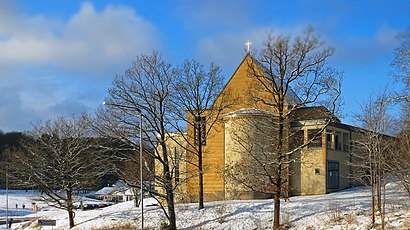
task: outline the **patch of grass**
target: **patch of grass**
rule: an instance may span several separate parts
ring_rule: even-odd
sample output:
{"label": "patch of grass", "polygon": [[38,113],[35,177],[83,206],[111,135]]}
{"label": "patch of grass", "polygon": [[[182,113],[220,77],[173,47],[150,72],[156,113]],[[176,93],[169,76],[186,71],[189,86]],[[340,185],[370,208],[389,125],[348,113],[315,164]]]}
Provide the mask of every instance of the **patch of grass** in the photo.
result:
{"label": "patch of grass", "polygon": [[226,210],[225,206],[223,205],[225,204],[220,204],[219,206],[215,208],[215,212],[218,218],[218,223],[221,224],[225,223],[227,221],[225,216]]}
{"label": "patch of grass", "polygon": [[344,213],[343,217],[346,222],[348,225],[357,224],[357,220],[356,213],[352,212],[350,212],[345,214]]}
{"label": "patch of grass", "polygon": [[336,202],[330,202],[329,205],[329,221],[337,223],[339,223],[343,218],[341,214],[341,210],[340,203],[335,201]]}

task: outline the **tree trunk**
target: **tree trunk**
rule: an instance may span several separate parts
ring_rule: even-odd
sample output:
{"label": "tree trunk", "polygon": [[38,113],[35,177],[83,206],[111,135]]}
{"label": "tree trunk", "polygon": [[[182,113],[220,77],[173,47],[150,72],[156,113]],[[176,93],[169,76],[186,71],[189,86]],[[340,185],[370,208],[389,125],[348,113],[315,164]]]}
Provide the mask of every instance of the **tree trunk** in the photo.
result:
{"label": "tree trunk", "polygon": [[381,167],[380,152],[376,152],[378,160],[377,165],[376,185],[377,193],[377,207],[380,214],[382,212],[381,207],[382,200],[381,199]]}
{"label": "tree trunk", "polygon": [[371,188],[372,204],[372,209],[371,213],[372,211],[372,216],[371,223],[372,229],[375,225],[375,197],[374,180],[372,176],[371,181],[372,181],[371,184]]}
{"label": "tree trunk", "polygon": [[73,210],[72,192],[71,190],[67,190],[66,192],[67,198],[67,209],[69,217],[69,227],[70,229],[74,227],[75,226],[74,222],[75,214]]}
{"label": "tree trunk", "polygon": [[169,176],[166,178],[167,182],[166,188],[167,198],[167,203],[169,218],[169,229],[172,230],[176,230],[176,218],[174,200],[174,195],[172,189],[172,184],[171,177]]}
{"label": "tree trunk", "polygon": [[69,210],[68,209],[69,219],[69,227],[70,229],[74,227],[75,226],[74,222],[75,214],[73,210],[73,209]]}
{"label": "tree trunk", "polygon": [[278,142],[277,149],[276,149],[278,156],[278,168],[274,171],[278,172],[276,174],[276,185],[274,199],[274,229],[279,229],[280,225],[280,203],[282,183],[282,165],[284,160],[283,151],[284,126],[283,121],[284,123],[283,112],[283,103],[279,103],[279,117]]}
{"label": "tree trunk", "polygon": [[386,187],[387,186],[383,185],[383,203],[381,215],[382,230],[386,229],[385,228],[385,210],[386,194]]}
{"label": "tree trunk", "polygon": [[165,181],[164,185],[165,187],[166,195],[166,199],[168,211],[169,219],[169,229],[172,230],[176,230],[176,218],[174,200],[174,195],[172,177],[170,170],[169,163],[168,155],[167,151],[167,147],[164,140],[162,140],[162,144],[163,158],[164,161],[163,166],[163,174]]}
{"label": "tree trunk", "polygon": [[202,127],[201,120],[200,116],[195,118],[197,126],[197,130],[198,134],[197,136],[198,150],[198,161],[199,181],[199,209],[203,209],[204,207],[204,203],[203,184],[203,175],[202,148]]}
{"label": "tree trunk", "polygon": [[274,197],[274,222],[273,229],[279,229],[280,225],[280,194],[275,194]]}
{"label": "tree trunk", "polygon": [[202,144],[200,143],[198,147],[199,147],[198,156],[198,161],[199,179],[199,209],[203,209],[204,207],[204,200],[203,183],[203,173],[202,156]]}

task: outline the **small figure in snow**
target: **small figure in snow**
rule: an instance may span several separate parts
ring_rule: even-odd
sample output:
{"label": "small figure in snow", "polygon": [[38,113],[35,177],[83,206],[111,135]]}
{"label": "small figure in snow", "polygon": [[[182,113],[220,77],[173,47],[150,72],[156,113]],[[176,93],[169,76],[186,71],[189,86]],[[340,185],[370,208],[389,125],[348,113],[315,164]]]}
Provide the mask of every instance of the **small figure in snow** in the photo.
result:
{"label": "small figure in snow", "polygon": [[25,204],[22,204],[22,208],[25,209]]}
{"label": "small figure in snow", "polygon": [[17,210],[18,208],[18,204],[15,204],[16,208]]}
{"label": "small figure in snow", "polygon": [[10,220],[9,218],[8,228],[11,229],[13,218],[11,218]]}

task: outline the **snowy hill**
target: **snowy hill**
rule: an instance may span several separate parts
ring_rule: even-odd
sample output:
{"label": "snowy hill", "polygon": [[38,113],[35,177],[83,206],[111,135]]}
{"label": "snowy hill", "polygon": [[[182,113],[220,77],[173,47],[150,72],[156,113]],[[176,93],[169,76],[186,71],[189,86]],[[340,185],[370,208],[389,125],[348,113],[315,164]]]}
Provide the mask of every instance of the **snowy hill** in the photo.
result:
{"label": "snowy hill", "polygon": [[[324,195],[292,197],[286,202],[282,201],[282,222],[287,224],[292,229],[367,229],[370,221],[370,191],[365,186]],[[229,201],[209,202],[205,204],[205,209],[197,210],[197,204],[181,204],[176,206],[177,218],[177,225],[179,229],[268,229],[272,227],[273,221],[273,207],[272,200],[251,200],[247,201]],[[77,210],[75,221],[76,225],[75,229],[97,229],[101,228],[108,229],[112,227],[134,229],[139,229],[140,217],[140,209],[133,207],[134,203],[130,201],[103,208],[85,211]],[[29,218],[53,219],[57,220],[57,226],[53,229],[68,229],[67,212],[48,207],[44,204],[39,204],[40,211],[36,213],[31,212],[31,199],[38,194],[32,192],[18,191],[9,191],[9,214]],[[410,209],[409,198],[399,185],[390,182],[387,186],[386,205],[386,219],[388,226],[394,229],[410,229]],[[150,198],[143,201],[149,206],[144,209],[145,226],[151,229],[158,229],[162,223],[166,222],[165,217],[159,207],[153,206],[154,200]],[[13,229],[29,229],[38,228],[37,221],[34,221],[11,225]],[[5,218],[6,198],[4,189],[0,194],[0,220]],[[25,209],[20,208],[22,204],[27,204]],[[87,200],[83,202],[99,202],[94,200]],[[0,229],[6,229],[6,225],[1,225]],[[51,229],[51,227],[43,227],[43,229]],[[16,203],[19,207],[15,208]]]}

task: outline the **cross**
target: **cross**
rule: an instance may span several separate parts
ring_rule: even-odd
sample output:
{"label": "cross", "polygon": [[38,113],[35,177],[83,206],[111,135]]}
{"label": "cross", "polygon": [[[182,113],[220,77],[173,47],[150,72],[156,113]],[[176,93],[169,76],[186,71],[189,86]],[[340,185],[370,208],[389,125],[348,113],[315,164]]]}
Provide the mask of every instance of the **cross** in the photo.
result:
{"label": "cross", "polygon": [[252,43],[248,40],[245,44],[247,47],[247,52],[250,53],[250,47]]}

